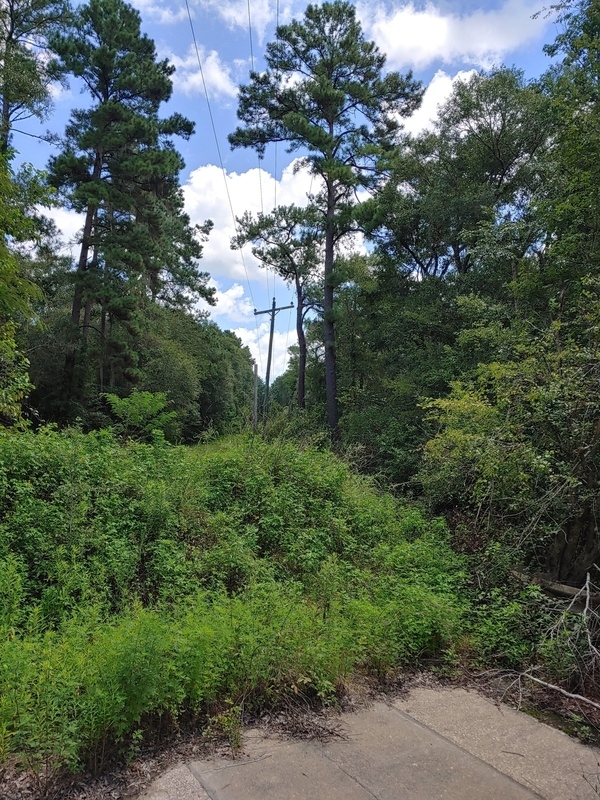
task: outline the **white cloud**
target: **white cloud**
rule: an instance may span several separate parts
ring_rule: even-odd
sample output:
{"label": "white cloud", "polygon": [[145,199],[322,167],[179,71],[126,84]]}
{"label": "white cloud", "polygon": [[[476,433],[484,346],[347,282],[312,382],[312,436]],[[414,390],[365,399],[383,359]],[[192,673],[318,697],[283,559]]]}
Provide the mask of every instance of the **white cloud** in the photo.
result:
{"label": "white cloud", "polygon": [[65,208],[39,209],[43,215],[53,220],[60,235],[62,245],[60,251],[62,255],[69,255],[73,258],[77,257],[80,244],[82,231],[84,223],[84,215]]}
{"label": "white cloud", "polygon": [[141,12],[144,19],[149,19],[162,25],[170,25],[181,21],[187,18],[187,10],[184,4],[172,4],[156,2],[155,0],[132,0],[132,4]]}
{"label": "white cloud", "polygon": [[[239,29],[248,30],[248,0],[193,0],[193,5],[219,17],[231,29]],[[250,19],[254,38],[260,43],[264,41],[267,28],[276,22],[276,15],[277,5],[270,0],[253,0],[250,9]],[[289,20],[293,15],[295,8],[298,4],[291,0],[282,0],[279,4],[279,18],[280,24]]]}
{"label": "white cloud", "polygon": [[539,37],[548,23],[542,16],[532,20],[532,16],[541,5],[535,0],[508,0],[499,8],[489,10],[479,9],[467,14],[445,13],[430,2],[423,8],[417,8],[413,2],[405,3],[399,7],[389,8],[381,4],[375,5],[362,1],[356,7],[368,36],[374,39],[382,51],[387,54],[389,66],[394,69],[422,69],[437,61],[448,63],[469,63],[481,68],[487,68],[502,61],[506,54]]}
{"label": "white cloud", "polygon": [[203,74],[209,97],[235,97],[237,93],[236,83],[232,80],[230,68],[222,62],[216,50],[207,51],[200,45],[199,54],[202,66],[202,74],[199,68],[198,59],[195,48],[191,46],[184,58],[172,53],[166,54],[169,61],[177,68],[173,80],[175,87],[187,94],[204,92],[204,85],[202,79]]}
{"label": "white cloud", "polygon": [[70,88],[66,85],[59,82],[49,84],[48,88],[50,96],[54,102],[60,102],[65,100],[69,100],[73,98],[73,94]]}
{"label": "white cloud", "polygon": [[204,302],[199,304],[201,308],[210,312],[210,316],[215,320],[220,317],[227,317],[227,325],[243,323],[253,318],[254,305],[245,293],[245,289],[240,283],[234,283],[228,290],[223,290],[219,283],[211,280],[210,285],[216,289],[215,294],[216,305],[213,308]]}
{"label": "white cloud", "polygon": [[[249,349],[258,366],[260,377],[265,378],[269,339],[269,324],[265,322],[253,328],[239,327],[233,331]],[[284,318],[286,330],[274,332],[272,361],[270,377],[270,383],[286,370],[289,359],[288,348],[297,343],[293,313],[292,309],[292,317],[288,319]]]}
{"label": "white cloud", "polygon": [[[193,222],[200,223],[209,218],[214,222],[214,228],[204,248],[202,267],[217,279],[225,278],[244,283],[248,280],[263,279],[264,273],[248,247],[243,250],[243,258],[239,251],[231,251],[230,240],[236,234],[222,171],[217,165],[205,165],[194,170],[183,187],[186,211]],[[269,173],[258,167],[243,173],[227,173],[225,179],[235,215],[239,217],[246,211],[256,214],[262,210],[268,213],[274,204],[276,190],[278,204],[307,204],[306,195],[314,184],[306,170],[294,171],[294,164],[284,169],[280,180],[276,181]]]}
{"label": "white cloud", "polygon": [[404,130],[411,134],[416,135],[430,127],[437,117],[439,107],[449,98],[456,82],[467,81],[476,71],[459,71],[453,78],[442,70],[438,70],[433,77],[426,90],[420,108],[410,117],[402,120]]}

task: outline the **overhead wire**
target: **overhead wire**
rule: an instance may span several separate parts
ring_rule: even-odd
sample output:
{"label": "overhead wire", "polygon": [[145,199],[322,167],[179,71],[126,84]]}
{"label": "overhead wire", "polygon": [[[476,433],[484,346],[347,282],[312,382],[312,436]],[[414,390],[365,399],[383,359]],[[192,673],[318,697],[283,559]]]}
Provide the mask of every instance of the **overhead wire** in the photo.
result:
{"label": "overhead wire", "polygon": [[[188,0],[185,0],[185,4],[191,31],[193,43],[196,54],[210,121],[215,143],[220,166],[224,181],[225,189],[236,235],[239,235],[239,231],[227,180],[227,176],[222,156],[206,83],[193,23],[189,4]],[[255,302],[251,286],[244,254],[242,248],[239,249],[240,254],[252,303],[255,307]],[[260,343],[260,333],[257,319],[255,318],[255,322],[260,370],[262,373],[262,363]]]}
{"label": "overhead wire", "polygon": [[[277,209],[277,167],[278,145],[277,141],[275,141],[274,146],[274,208]],[[276,0],[276,25],[275,38],[277,43],[279,32],[279,27],[280,5],[279,0]]]}
{"label": "overhead wire", "polygon": [[248,23],[250,48],[251,64],[252,71],[254,71],[254,62],[253,45],[252,34],[251,15],[250,0],[247,0]]}
{"label": "overhead wire", "polygon": [[[252,30],[251,0],[247,0],[248,31],[249,35],[251,69],[251,73],[255,72]],[[263,192],[262,185],[262,176],[261,157],[257,153],[259,190],[261,214],[264,214]],[[266,279],[267,297],[270,297],[269,276],[270,269],[267,263],[265,265],[265,273]],[[273,274],[273,287],[274,285],[275,278]]]}

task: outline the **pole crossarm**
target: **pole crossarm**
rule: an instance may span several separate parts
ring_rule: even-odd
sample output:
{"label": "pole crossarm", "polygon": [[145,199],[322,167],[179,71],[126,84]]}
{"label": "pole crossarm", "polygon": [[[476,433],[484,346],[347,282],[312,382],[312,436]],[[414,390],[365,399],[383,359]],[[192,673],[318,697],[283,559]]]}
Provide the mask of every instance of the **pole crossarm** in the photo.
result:
{"label": "pole crossarm", "polygon": [[280,311],[289,309],[294,308],[294,304],[292,303],[289,305],[275,308],[275,301],[274,299],[273,307],[265,310],[260,311],[254,310],[254,315],[269,314],[276,313]]}
{"label": "pole crossarm", "polygon": [[281,307],[276,307],[276,299],[273,297],[272,307],[268,309],[259,311],[254,308],[254,315],[269,314],[271,315],[270,324],[270,332],[268,353],[267,366],[265,380],[264,411],[265,417],[268,409],[270,373],[274,333],[275,316],[280,311],[290,309],[294,307],[294,303]]}

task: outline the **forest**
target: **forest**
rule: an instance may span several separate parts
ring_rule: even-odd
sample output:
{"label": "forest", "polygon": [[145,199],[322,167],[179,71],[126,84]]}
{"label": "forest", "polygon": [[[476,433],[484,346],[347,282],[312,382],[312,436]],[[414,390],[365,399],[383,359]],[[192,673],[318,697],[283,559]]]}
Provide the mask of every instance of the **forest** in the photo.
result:
{"label": "forest", "polygon": [[[560,33],[546,49],[551,65],[540,78],[528,81],[516,67],[496,67],[455,83],[433,126],[419,134],[407,134],[402,124],[420,105],[424,88],[410,75],[387,70],[385,56],[365,37],[353,5],[343,0],[308,6],[303,15],[279,27],[265,54],[266,68],[238,88],[238,124],[228,144],[263,154],[269,143],[285,143],[315,178],[306,206],[278,205],[271,213],[241,215],[232,249],[246,248],[294,289],[297,338],[286,371],[269,386],[270,406],[253,427],[254,360],[235,333],[221,330],[197,304],[216,302],[201,255],[214,224],[194,225],[185,211],[177,143],[194,136],[194,124],[180,114],[163,115],[175,70],[142,30],[140,13],[123,0],[3,0],[0,4],[0,686],[0,786],[5,769],[32,770],[49,784],[64,772],[103,770],[110,761],[127,760],[158,729],[231,722],[301,696],[309,703],[335,703],[357,675],[387,686],[418,667],[449,677],[486,671],[534,681],[588,701],[585,733],[600,725],[600,588],[600,155],[600,10],[594,0],[564,0],[550,9]],[[77,79],[85,90],[45,171],[18,161],[13,133],[20,120],[52,114],[52,86]],[[74,259],[63,255],[49,208],[79,211],[84,219]],[[546,587],[562,587],[562,599],[549,596]]]}

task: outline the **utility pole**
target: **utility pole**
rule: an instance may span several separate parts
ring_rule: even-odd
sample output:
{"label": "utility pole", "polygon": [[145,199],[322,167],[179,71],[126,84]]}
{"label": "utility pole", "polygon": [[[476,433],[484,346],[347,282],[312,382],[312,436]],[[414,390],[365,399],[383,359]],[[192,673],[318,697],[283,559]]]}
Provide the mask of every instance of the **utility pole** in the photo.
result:
{"label": "utility pole", "polygon": [[266,310],[258,311],[254,308],[254,315],[269,314],[271,315],[270,326],[270,334],[269,343],[267,364],[265,384],[264,409],[265,418],[268,408],[269,386],[273,344],[275,316],[280,311],[290,309],[294,307],[293,303],[287,306],[276,308],[276,299],[273,297],[272,307]]}

